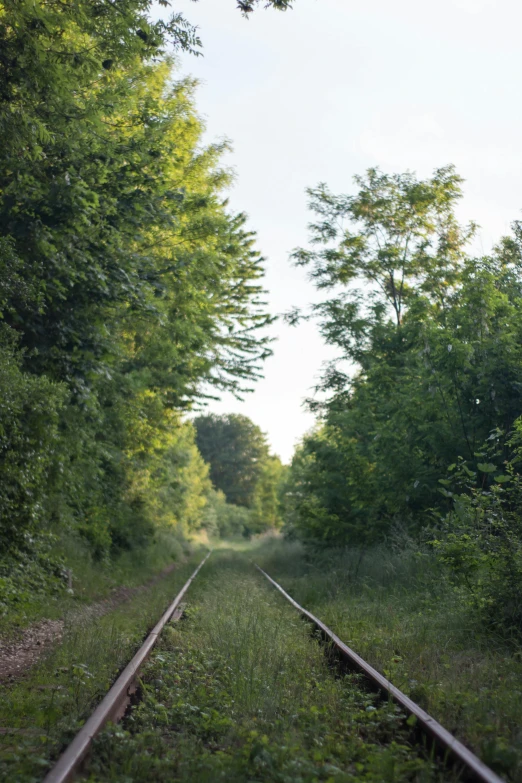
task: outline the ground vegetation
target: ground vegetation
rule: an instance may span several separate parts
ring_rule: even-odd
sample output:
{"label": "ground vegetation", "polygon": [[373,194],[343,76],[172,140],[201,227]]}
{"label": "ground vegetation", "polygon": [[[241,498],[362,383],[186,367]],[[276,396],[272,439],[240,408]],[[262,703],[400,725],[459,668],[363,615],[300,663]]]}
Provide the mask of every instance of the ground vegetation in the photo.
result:
{"label": "ground vegetation", "polygon": [[302,605],[321,619],[346,643],[422,707],[507,781],[522,781],[521,698],[522,667],[519,642],[489,628],[470,600],[468,588],[462,583],[455,589],[452,574],[435,554],[431,546],[419,544],[402,529],[396,529],[386,543],[364,548],[350,547],[323,548],[313,551],[299,542],[266,541],[250,555]]}
{"label": "ground vegetation", "polygon": [[[71,740],[122,669],[141,645],[144,637],[151,629],[202,558],[202,553],[184,551],[177,568],[117,601],[91,604],[86,598],[80,605],[73,601],[66,610],[60,606],[61,634],[20,680],[0,682],[0,717],[3,730],[0,734],[0,779],[25,783],[41,780],[65,745]],[[130,584],[143,582],[147,574],[158,573],[149,568],[131,568],[128,562],[125,567]]]}
{"label": "ground vegetation", "polygon": [[98,739],[85,781],[147,780],[170,781],[291,781],[430,781],[455,779],[451,771],[438,768],[411,740],[409,727],[393,704],[380,702],[352,675],[337,677],[329,668],[323,650],[293,610],[237,552],[215,552],[191,592],[185,618],[163,636],[161,646],[143,672],[143,698],[120,727],[111,728]]}

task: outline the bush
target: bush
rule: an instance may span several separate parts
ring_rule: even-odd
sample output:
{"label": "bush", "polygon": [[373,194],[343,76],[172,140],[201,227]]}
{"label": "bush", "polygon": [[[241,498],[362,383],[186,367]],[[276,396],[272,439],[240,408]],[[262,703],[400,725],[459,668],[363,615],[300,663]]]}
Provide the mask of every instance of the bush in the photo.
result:
{"label": "bush", "polygon": [[511,450],[510,458],[499,464],[502,453],[502,431],[495,430],[481,452],[477,453],[478,464],[472,466],[462,459],[450,467],[450,478],[441,480],[441,492],[454,505],[447,514],[439,517],[437,538],[432,541],[440,559],[448,569],[452,583],[465,590],[475,608],[482,613],[489,628],[505,635],[522,636],[522,478],[516,468],[522,457],[522,419],[517,420],[514,433],[507,445]]}
{"label": "bush", "polygon": [[208,495],[208,504],[205,510],[203,525],[209,534],[209,535],[227,539],[248,536],[252,522],[252,510],[238,505],[227,503],[225,495],[222,491],[211,489]]}

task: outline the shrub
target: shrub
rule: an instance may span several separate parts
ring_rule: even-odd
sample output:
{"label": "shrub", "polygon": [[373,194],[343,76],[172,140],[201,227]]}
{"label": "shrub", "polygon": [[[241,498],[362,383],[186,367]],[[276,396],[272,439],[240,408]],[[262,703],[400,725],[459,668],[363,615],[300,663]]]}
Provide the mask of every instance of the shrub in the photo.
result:
{"label": "shrub", "polygon": [[510,457],[499,465],[502,454],[502,431],[494,430],[482,451],[477,453],[477,465],[472,467],[462,459],[450,467],[450,478],[441,480],[441,491],[454,505],[447,514],[439,517],[438,536],[432,542],[440,559],[449,570],[450,577],[454,584],[465,589],[476,609],[483,614],[488,626],[504,635],[522,635],[522,525],[520,516],[522,508],[522,477],[517,471],[517,466],[522,458],[522,419],[517,419],[515,430],[507,445],[511,452]]}

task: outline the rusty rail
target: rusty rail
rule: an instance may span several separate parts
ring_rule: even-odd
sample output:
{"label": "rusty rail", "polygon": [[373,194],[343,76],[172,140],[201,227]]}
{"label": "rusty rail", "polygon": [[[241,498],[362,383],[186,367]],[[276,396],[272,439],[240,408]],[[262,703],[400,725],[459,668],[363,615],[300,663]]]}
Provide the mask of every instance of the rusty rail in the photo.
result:
{"label": "rusty rail", "polygon": [[308,620],[319,630],[324,638],[330,641],[340,656],[350,667],[363,673],[373,688],[393,699],[407,714],[415,716],[418,728],[432,739],[439,750],[448,755],[457,763],[462,764],[466,774],[465,779],[482,783],[505,783],[502,779],[465,746],[432,717],[349,647],[319,619],[310,612],[299,605],[282,587],[259,566],[254,563],[255,566],[282,595]]}
{"label": "rusty rail", "polygon": [[144,643],[120,675],[106,695],[80,730],[74,739],[45,778],[43,783],[68,783],[72,781],[89,751],[92,741],[108,721],[117,721],[122,717],[133,693],[139,670],[150,654],[160,634],[167,622],[173,617],[190,585],[210,555],[209,551],[147,637]]}

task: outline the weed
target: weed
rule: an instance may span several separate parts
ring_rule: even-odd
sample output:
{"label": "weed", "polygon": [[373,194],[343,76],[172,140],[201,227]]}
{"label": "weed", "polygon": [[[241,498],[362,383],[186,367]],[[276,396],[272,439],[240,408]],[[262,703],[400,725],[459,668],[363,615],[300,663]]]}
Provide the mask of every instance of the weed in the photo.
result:
{"label": "weed", "polygon": [[169,628],[143,673],[141,703],[133,708],[122,726],[108,728],[98,740],[87,777],[89,783],[104,781],[199,781],[295,783],[313,781],[417,781],[452,780],[409,743],[409,730],[399,709],[391,703],[381,703],[361,686],[357,675],[332,676],[322,649],[310,633],[309,628],[240,554],[216,553],[190,592],[188,616],[175,628]]}
{"label": "weed", "polygon": [[76,613],[68,618],[62,643],[53,649],[24,679],[13,685],[0,687],[0,727],[5,730],[0,735],[0,780],[30,783],[40,779],[66,743],[70,741],[94,707],[108,689],[120,670],[127,664],[145,636],[189,576],[198,556],[135,596],[133,600],[102,616],[85,613]]}
{"label": "weed", "polygon": [[522,780],[522,661],[518,648],[486,632],[463,591],[456,591],[448,582],[434,555],[408,542],[402,547],[376,547],[361,553],[355,550],[306,551],[298,542],[267,542],[258,547],[254,559],[286,588],[296,600],[316,614],[348,644],[416,701],[500,774],[518,783]]}

